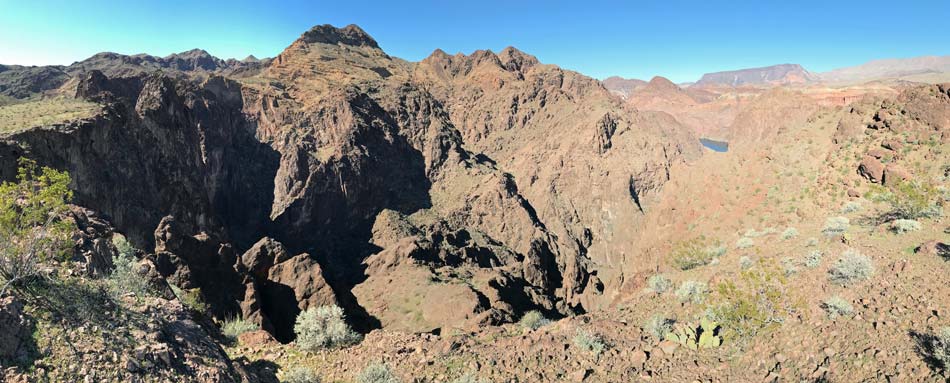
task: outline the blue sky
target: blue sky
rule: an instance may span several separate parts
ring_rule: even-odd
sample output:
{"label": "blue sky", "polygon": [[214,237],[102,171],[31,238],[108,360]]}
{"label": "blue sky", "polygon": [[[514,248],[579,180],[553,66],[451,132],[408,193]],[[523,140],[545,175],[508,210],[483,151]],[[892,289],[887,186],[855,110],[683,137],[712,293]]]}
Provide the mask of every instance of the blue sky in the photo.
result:
{"label": "blue sky", "polygon": [[355,22],[369,32],[389,54],[418,62],[438,47],[450,53],[487,49],[498,50],[510,45],[537,56],[540,60],[599,78],[615,75],[647,79],[660,74],[678,82],[693,81],[706,72],[785,63],[800,63],[813,72],[859,64],[872,59],[950,54],[950,31],[946,25],[950,1],[803,0],[714,1],[657,0],[639,1],[489,1],[252,1],[240,0],[214,1],[0,0],[0,63],[34,65],[72,63],[102,51],[164,55],[200,47],[219,57],[274,56],[312,25],[329,23],[340,27]]}

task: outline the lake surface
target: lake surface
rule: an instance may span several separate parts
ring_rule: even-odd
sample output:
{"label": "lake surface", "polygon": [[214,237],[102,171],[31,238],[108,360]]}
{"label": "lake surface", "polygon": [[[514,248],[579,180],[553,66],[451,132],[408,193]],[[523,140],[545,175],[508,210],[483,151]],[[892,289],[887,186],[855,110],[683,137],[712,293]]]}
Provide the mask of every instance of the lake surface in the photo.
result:
{"label": "lake surface", "polygon": [[717,152],[728,152],[728,142],[720,141],[713,140],[704,138],[700,138],[700,141],[703,146]]}

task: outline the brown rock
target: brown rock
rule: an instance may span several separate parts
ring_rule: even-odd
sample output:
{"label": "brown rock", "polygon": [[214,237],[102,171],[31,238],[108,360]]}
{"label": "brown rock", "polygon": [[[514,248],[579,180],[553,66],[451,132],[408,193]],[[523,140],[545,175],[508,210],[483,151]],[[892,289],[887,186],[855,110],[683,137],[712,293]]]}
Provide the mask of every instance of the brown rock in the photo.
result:
{"label": "brown rock", "polygon": [[300,309],[304,310],[308,308],[338,304],[336,296],[332,289],[327,283],[323,276],[323,271],[320,265],[308,254],[304,253],[296,256],[284,262],[276,264],[269,272],[268,280],[274,283],[290,287],[294,293]]}
{"label": "brown rock", "polygon": [[900,151],[903,147],[904,145],[899,141],[895,139],[888,139],[884,141],[883,142],[881,146],[884,148],[894,151]]}
{"label": "brown rock", "polygon": [[884,176],[884,165],[878,160],[869,156],[865,156],[858,168],[858,173],[873,183],[878,183],[883,182]]}
{"label": "brown rock", "polygon": [[660,342],[659,347],[664,353],[665,354],[669,356],[673,355],[675,351],[679,346],[680,345],[676,343],[668,340],[663,340],[665,341]]}
{"label": "brown rock", "polygon": [[866,154],[868,156],[873,157],[877,159],[881,159],[886,155],[885,151],[879,148],[873,148],[869,150],[868,150]]}
{"label": "brown rock", "polygon": [[269,344],[273,344],[277,342],[276,341],[271,334],[266,331],[262,330],[258,330],[254,331],[248,332],[242,334],[238,336],[238,340],[241,345],[251,347],[258,347],[265,346]]}
{"label": "brown rock", "polygon": [[847,193],[849,197],[853,198],[857,198],[861,196],[861,193],[854,189],[849,189]]}
{"label": "brown rock", "polygon": [[896,185],[904,181],[911,179],[912,175],[907,171],[901,167],[893,164],[890,164],[885,167],[883,183],[887,185]]}

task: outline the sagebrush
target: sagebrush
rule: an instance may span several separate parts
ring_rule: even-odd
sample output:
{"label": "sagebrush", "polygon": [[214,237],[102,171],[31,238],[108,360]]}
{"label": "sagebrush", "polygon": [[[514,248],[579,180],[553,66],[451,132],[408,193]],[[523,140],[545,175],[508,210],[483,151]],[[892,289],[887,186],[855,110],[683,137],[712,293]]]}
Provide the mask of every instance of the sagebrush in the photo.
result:
{"label": "sagebrush", "polygon": [[331,305],[305,310],[299,314],[294,325],[294,331],[297,337],[296,344],[301,348],[308,351],[314,351],[322,349],[343,347],[357,343],[361,338],[346,322],[343,310],[339,306]]}

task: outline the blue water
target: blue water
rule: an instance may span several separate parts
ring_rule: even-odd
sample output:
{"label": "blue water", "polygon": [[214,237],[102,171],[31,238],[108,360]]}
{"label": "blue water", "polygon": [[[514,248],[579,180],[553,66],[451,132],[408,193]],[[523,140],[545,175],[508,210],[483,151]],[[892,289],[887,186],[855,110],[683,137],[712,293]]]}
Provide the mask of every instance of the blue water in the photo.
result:
{"label": "blue water", "polygon": [[699,138],[702,145],[716,152],[728,152],[728,142],[718,141],[713,140],[704,138]]}

